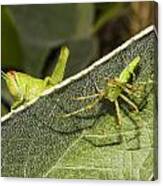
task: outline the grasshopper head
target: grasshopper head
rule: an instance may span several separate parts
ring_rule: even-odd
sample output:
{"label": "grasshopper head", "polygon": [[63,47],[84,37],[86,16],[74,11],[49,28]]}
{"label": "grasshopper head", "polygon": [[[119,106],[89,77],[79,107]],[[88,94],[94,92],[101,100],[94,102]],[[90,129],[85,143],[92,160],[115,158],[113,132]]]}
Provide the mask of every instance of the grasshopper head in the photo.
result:
{"label": "grasshopper head", "polygon": [[10,92],[13,97],[19,97],[20,92],[19,87],[19,85],[16,74],[16,71],[9,71],[5,76],[6,83],[8,88]]}

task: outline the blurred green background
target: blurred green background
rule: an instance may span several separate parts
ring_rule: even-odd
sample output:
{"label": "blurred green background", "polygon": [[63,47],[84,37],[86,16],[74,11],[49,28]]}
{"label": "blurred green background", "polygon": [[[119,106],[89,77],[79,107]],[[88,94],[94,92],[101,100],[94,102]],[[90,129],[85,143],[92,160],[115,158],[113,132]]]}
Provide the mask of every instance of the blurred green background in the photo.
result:
{"label": "blurred green background", "polygon": [[[56,62],[61,46],[66,45],[70,48],[70,58],[66,69],[65,78],[75,74],[89,65],[118,46],[141,30],[150,25],[155,24],[157,29],[157,18],[156,16],[157,4],[151,1],[152,2],[133,2],[109,3],[67,4],[23,5],[19,5],[1,6],[1,65],[3,71],[15,70],[27,73],[36,77],[43,78],[52,72]],[[6,88],[4,80],[1,80],[1,115],[6,114],[10,109],[13,100]]]}

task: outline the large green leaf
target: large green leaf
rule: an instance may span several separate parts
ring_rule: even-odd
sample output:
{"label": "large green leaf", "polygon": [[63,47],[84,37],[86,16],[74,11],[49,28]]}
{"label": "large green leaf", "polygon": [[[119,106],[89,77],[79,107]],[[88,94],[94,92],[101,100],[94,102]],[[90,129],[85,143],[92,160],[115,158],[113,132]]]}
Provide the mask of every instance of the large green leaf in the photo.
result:
{"label": "large green leaf", "polygon": [[[61,45],[68,42],[73,39],[78,39],[88,37],[90,34],[91,27],[93,22],[94,14],[93,4],[57,4],[53,5],[21,5],[3,6],[2,13],[2,49],[4,50],[3,67],[5,67],[6,63],[11,67],[15,67],[12,62],[17,63],[17,68],[19,69],[20,60],[23,66],[23,70],[34,75],[39,75],[44,65],[45,61],[49,54],[52,49]],[[15,58],[12,59],[13,53]],[[22,54],[21,58],[19,54]],[[9,62],[9,56],[11,59]]]}
{"label": "large green leaf", "polygon": [[2,20],[1,19],[2,28],[1,26],[2,32],[2,60],[2,66],[6,68],[17,68],[17,69],[22,67],[22,51],[20,43],[19,36],[17,32],[15,23],[14,22],[11,17],[10,13],[6,7],[2,6],[2,14],[1,12]]}
{"label": "large green leaf", "polygon": [[71,51],[70,56],[66,69],[65,77],[68,77],[77,73],[83,69],[85,68],[92,63],[93,63],[93,60],[97,58],[98,54],[98,49],[97,40],[95,37],[91,37],[89,38],[81,39],[76,41],[76,40],[69,42],[68,46],[70,50]]}
{"label": "large green leaf", "polygon": [[[156,86],[155,81],[156,67],[157,39],[153,27],[149,27],[143,32],[133,38],[114,51],[98,61],[92,66],[60,84],[47,92],[37,100],[19,108],[2,119],[2,176],[35,177],[75,178],[112,179],[149,180],[158,178],[154,169],[157,167],[156,157],[157,147],[155,136],[157,128],[156,115]],[[62,114],[67,113],[85,106],[93,100],[80,101],[72,99],[73,97],[89,95],[95,92],[95,82],[100,88],[104,88],[105,78],[112,78],[118,75],[133,58],[138,55],[141,57],[141,61],[136,72],[136,79],[134,79],[133,84],[138,85],[139,81],[145,83],[143,86],[143,91],[137,90],[131,97],[138,105],[141,110],[137,113],[132,112],[128,106],[122,102],[120,102],[123,124],[121,128],[117,128],[117,123],[115,110],[112,104],[104,100],[96,105],[94,109],[84,112],[72,117],[66,118],[60,117]]]}

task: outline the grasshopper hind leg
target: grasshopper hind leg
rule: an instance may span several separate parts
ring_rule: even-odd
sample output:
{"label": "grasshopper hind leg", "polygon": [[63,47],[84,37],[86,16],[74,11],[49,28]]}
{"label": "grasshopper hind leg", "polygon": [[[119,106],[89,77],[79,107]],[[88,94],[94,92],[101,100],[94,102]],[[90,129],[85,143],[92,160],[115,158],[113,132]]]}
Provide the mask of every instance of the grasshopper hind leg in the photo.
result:
{"label": "grasshopper hind leg", "polygon": [[23,97],[19,100],[15,100],[12,106],[11,105],[11,110],[14,110],[15,109],[21,105],[22,105],[24,101]]}

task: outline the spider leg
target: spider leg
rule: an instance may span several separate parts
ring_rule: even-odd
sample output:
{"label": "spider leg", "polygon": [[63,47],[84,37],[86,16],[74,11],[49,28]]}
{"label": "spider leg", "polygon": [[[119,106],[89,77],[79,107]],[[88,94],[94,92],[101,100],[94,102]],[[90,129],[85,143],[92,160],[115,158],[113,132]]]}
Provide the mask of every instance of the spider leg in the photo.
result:
{"label": "spider leg", "polygon": [[130,89],[126,87],[122,87],[123,91],[129,94],[132,94],[132,90],[130,90]]}
{"label": "spider leg", "polygon": [[122,94],[120,94],[120,97],[126,102],[134,108],[136,112],[139,112],[139,110],[136,104],[134,103],[128,98]]}
{"label": "spider leg", "polygon": [[132,89],[133,87],[133,85],[128,83],[126,83],[126,87],[129,89]]}
{"label": "spider leg", "polygon": [[72,98],[75,100],[83,100],[92,98],[96,98],[96,97],[100,96],[99,92],[98,94],[94,94],[86,96],[76,97]]}
{"label": "spider leg", "polygon": [[154,83],[154,81],[152,80],[147,81],[149,82],[137,82],[133,85],[129,83],[125,83],[127,84],[125,86],[129,89],[136,90],[139,88],[137,86],[141,85],[145,85]]}
{"label": "spider leg", "polygon": [[96,98],[98,99],[95,100],[91,103],[82,108],[75,111],[71,112],[67,114],[61,115],[63,116],[60,116],[64,118],[73,116],[77,114],[85,111],[88,110],[92,109],[99,101],[101,99]]}
{"label": "spider leg", "polygon": [[134,94],[134,92],[140,93],[145,91],[145,86],[142,84],[135,84],[133,85],[127,84],[125,89],[123,89],[125,92],[131,95],[132,94]]}
{"label": "spider leg", "polygon": [[132,77],[133,81],[136,80],[136,75],[133,71]]}
{"label": "spider leg", "polygon": [[114,101],[116,110],[118,122],[119,125],[122,125],[122,118],[121,117],[119,104],[117,100],[115,100],[115,103]]}
{"label": "spider leg", "polygon": [[99,88],[96,82],[95,83],[95,88],[97,92],[101,94],[103,91],[104,90],[99,89]]}
{"label": "spider leg", "polygon": [[132,90],[131,89],[132,85],[129,84],[129,88],[126,84],[119,82],[118,78],[115,78],[115,85],[116,85],[122,88],[123,90],[124,91],[129,94],[132,94]]}
{"label": "spider leg", "polygon": [[92,98],[101,97],[104,95],[104,91],[98,88],[97,84],[96,83],[95,81],[95,88],[98,93],[96,93],[91,95],[78,97],[72,98],[75,100],[83,100]]}

